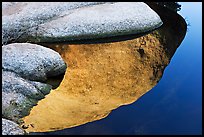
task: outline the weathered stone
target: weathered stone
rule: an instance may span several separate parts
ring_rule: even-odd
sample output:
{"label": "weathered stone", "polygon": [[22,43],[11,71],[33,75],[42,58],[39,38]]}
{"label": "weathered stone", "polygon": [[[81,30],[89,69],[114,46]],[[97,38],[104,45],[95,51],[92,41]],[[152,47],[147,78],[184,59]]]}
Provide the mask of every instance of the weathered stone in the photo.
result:
{"label": "weathered stone", "polygon": [[37,101],[33,99],[30,99],[24,95],[20,93],[15,93],[9,92],[11,93],[3,92],[2,93],[2,116],[6,118],[10,119],[18,123],[21,123],[20,118],[21,118],[29,114],[30,110],[33,106],[37,104]]}
{"label": "weathered stone", "polygon": [[[29,132],[42,132],[55,131],[57,132],[50,132],[47,134],[53,134],[68,133],[61,129],[70,128],[107,117],[108,113],[122,105],[126,105],[134,102],[152,89],[161,79],[166,67],[179,46],[186,35],[187,25],[185,21],[181,16],[174,12],[162,7],[155,6],[155,9],[165,22],[162,27],[144,36],[126,41],[120,41],[112,43],[86,44],[53,44],[49,46],[58,51],[69,65],[71,69],[67,69],[63,80],[58,88],[50,93],[46,98],[39,102],[37,106],[33,108],[29,116],[23,118],[25,127],[26,126],[31,124],[35,126],[25,129]],[[70,129],[69,131],[74,131]]]}
{"label": "weathered stone", "polygon": [[[20,41],[21,42],[29,41],[30,42],[52,42],[78,40],[85,39],[102,38],[106,37],[126,35],[131,34],[138,34],[150,31],[161,26],[162,22],[159,16],[149,7],[144,3],[140,2],[130,3],[118,2],[114,3],[108,2],[89,2],[49,3],[38,3],[18,3],[3,9],[2,26],[2,39],[3,43]],[[15,8],[17,12],[13,12]],[[4,12],[7,10],[9,12]]]}
{"label": "weathered stone", "polygon": [[30,97],[28,98],[38,99],[42,99],[44,96],[44,94],[38,91],[35,86],[34,86],[27,81],[29,80],[26,80],[20,77],[16,74],[12,72],[6,71],[2,71],[2,87],[4,92],[9,93],[14,93],[14,92],[23,94],[24,95]]}
{"label": "weathered stone", "polygon": [[26,38],[30,28],[36,28],[39,24],[44,23],[58,17],[61,13],[63,16],[63,12],[70,12],[74,9],[80,8],[85,6],[89,6],[99,4],[105,2],[3,2],[2,5],[2,43],[5,44],[9,42],[14,42],[18,40],[18,38],[23,37],[21,38]]}
{"label": "weathered stone", "polygon": [[[38,82],[37,81],[45,81],[49,77],[58,75],[64,73],[66,69],[66,65],[61,57],[58,53],[53,50],[35,44],[23,43],[15,43],[11,44],[2,46],[2,113],[3,117],[7,118],[21,124],[21,118],[29,114],[32,107],[37,104],[37,102],[45,97],[51,90],[52,86],[44,83]],[[31,81],[35,79],[36,81]]]}
{"label": "weathered stone", "polygon": [[2,118],[2,135],[23,135],[27,133],[22,129],[21,130],[20,126],[12,121]]}
{"label": "weathered stone", "polygon": [[40,93],[44,93],[42,94],[46,95],[50,92],[51,88],[52,88],[54,87],[48,84],[43,83],[34,81],[27,81],[30,83],[34,86],[35,86],[36,89],[40,91],[42,92]]}
{"label": "weathered stone", "polygon": [[2,115],[7,118],[11,119],[16,122],[20,122],[20,118],[29,114],[30,110],[33,106],[37,104],[38,100],[39,100],[45,97],[45,95],[49,93],[51,89],[51,86],[47,84],[43,84],[43,83],[26,80],[20,77],[16,74],[13,72],[6,71],[2,71]]}
{"label": "weathered stone", "polygon": [[162,22],[157,14],[146,5],[143,3],[115,3],[113,4],[103,4],[76,10],[72,13],[57,19],[39,25],[37,33],[30,33],[31,37],[38,37],[36,42],[65,41],[76,40],[87,39],[100,38],[123,35],[143,33],[154,29],[160,26]]}
{"label": "weathered stone", "polygon": [[9,6],[13,6],[19,2],[3,2],[2,5],[2,9],[5,9],[11,7]]}
{"label": "weathered stone", "polygon": [[18,74],[22,77],[31,80],[40,81],[44,81],[49,77],[58,75],[64,73],[66,69],[66,65],[60,55],[56,52],[55,51],[48,48],[43,47],[39,45],[26,43],[15,43],[11,44],[2,46],[2,68],[5,70],[14,72]]}

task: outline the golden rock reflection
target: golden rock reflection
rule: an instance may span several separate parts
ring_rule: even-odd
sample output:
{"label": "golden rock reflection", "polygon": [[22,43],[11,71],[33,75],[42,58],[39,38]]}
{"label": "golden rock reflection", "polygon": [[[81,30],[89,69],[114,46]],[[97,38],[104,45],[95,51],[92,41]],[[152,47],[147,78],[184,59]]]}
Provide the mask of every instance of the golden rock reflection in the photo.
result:
{"label": "golden rock reflection", "polygon": [[184,19],[179,15],[172,11],[149,2],[148,5],[158,13],[164,23],[160,28],[144,36],[130,40],[109,43],[97,44],[50,44],[49,47],[59,52],[68,66],[60,86],[53,90],[43,99],[38,102],[38,105],[33,107],[29,115],[23,118],[24,124],[27,132],[42,132],[53,131],[73,127],[104,118],[114,109],[118,108],[119,106],[129,104],[134,102],[157,84],[161,77],[165,68],[178,47],[184,38],[187,30],[187,25]]}
{"label": "golden rock reflection", "polygon": [[132,103],[155,86],[162,75],[164,68],[169,63],[169,59],[164,49],[162,38],[157,30],[147,35],[130,40],[118,42],[98,44],[70,44],[50,45],[50,47],[60,53],[62,57],[68,65],[65,75],[59,87],[51,91],[46,97],[46,98],[39,101],[37,106],[33,107],[29,115],[23,118],[24,124],[28,127],[25,131],[32,132],[42,132],[58,130],[73,127],[104,118],[114,109],[118,108],[119,106]]}

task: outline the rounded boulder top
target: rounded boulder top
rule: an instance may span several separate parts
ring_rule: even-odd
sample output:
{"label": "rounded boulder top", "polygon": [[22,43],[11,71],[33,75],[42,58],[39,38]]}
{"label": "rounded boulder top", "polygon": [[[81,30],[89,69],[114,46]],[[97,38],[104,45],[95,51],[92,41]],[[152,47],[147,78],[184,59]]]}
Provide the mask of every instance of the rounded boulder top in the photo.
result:
{"label": "rounded boulder top", "polygon": [[14,72],[24,78],[31,80],[42,81],[46,81],[48,77],[56,76],[64,73],[67,67],[67,66],[59,54],[53,50],[36,44],[24,43],[14,43],[2,46],[2,69],[8,71]]}
{"label": "rounded boulder top", "polygon": [[[149,7],[149,6],[142,2],[96,2],[90,3],[85,4],[85,2],[77,5],[73,2],[57,4],[49,3],[44,4],[35,2],[36,3],[26,3],[21,7],[22,3],[18,8],[15,6],[10,6],[2,10],[4,14],[2,18],[2,36],[3,42],[8,42],[10,38],[15,41],[26,42],[24,41],[35,42],[64,42],[76,40],[92,39],[99,38],[103,38],[115,36],[119,36],[133,34],[139,34],[151,31],[161,26],[162,25],[162,21],[157,13]],[[14,7],[18,9],[17,12],[13,12],[9,14],[3,11],[9,9],[10,12]],[[17,20],[14,24],[13,20]],[[32,10],[32,14],[27,14],[31,12]]]}

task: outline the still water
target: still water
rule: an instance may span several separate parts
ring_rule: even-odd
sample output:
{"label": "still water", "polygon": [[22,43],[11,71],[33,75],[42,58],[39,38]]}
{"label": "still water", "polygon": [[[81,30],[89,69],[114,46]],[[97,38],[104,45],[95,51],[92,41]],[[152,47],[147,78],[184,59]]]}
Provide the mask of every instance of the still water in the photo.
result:
{"label": "still water", "polygon": [[[56,134],[72,135],[79,134],[77,135],[94,134],[137,134],[143,135],[150,134],[201,134],[202,128],[202,87],[201,80],[202,68],[201,64],[202,50],[201,44],[202,40],[201,35],[202,25],[201,19],[202,15],[201,11],[202,7],[202,3],[189,3],[180,3],[182,6],[179,14],[183,16],[189,24],[186,36],[172,57],[169,65],[165,69],[161,78],[158,83],[158,84],[132,104],[120,106],[119,108],[115,109],[106,117],[102,119],[67,129],[43,133],[34,133],[37,134],[45,134],[49,135]],[[128,67],[124,69],[130,68]]]}

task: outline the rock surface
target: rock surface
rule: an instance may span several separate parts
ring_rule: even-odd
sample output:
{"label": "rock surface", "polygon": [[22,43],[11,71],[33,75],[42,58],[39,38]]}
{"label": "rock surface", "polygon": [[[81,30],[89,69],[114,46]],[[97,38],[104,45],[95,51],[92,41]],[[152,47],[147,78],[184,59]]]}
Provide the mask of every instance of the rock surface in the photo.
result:
{"label": "rock surface", "polygon": [[66,69],[66,65],[60,55],[56,52],[48,48],[43,47],[39,45],[26,43],[13,43],[11,44],[2,46],[2,68],[5,70],[14,72],[18,74],[22,77],[31,80],[40,81],[44,81],[49,77],[58,75],[64,73]]}
{"label": "rock surface", "polygon": [[[39,82],[40,81],[45,82],[48,77],[56,76],[64,73],[66,69],[66,64],[58,53],[51,49],[43,47],[39,45],[27,43],[15,43],[11,44],[2,46],[2,116],[19,124],[23,123],[22,122],[21,118],[29,114],[32,107],[36,105],[38,101],[42,99],[50,92],[52,87],[51,85]],[[18,134],[18,131],[14,131],[17,125],[9,125],[9,127],[5,124],[1,126],[6,126],[3,132],[6,134]],[[11,133],[8,131],[12,131]],[[11,127],[13,126],[13,129]]]}
{"label": "rock surface", "polygon": [[[164,24],[158,29],[144,36],[130,40],[111,43],[89,44],[51,44],[49,47],[59,52],[67,63],[70,65],[66,72],[63,80],[58,88],[43,99],[31,110],[30,115],[24,118],[25,125],[33,125],[26,129],[26,131],[33,132],[38,132],[46,134],[66,134],[65,130],[59,130],[62,129],[78,126],[90,122],[101,119],[107,116],[108,113],[122,105],[126,105],[135,101],[156,85],[161,78],[166,67],[179,46],[186,35],[187,25],[184,19],[176,13],[165,8],[155,6],[155,10],[162,17]],[[45,132],[57,130],[55,132],[44,133]],[[73,131],[71,128],[66,131]]]}
{"label": "rock surface", "polygon": [[39,25],[38,28],[37,34],[35,33],[31,34],[34,39],[36,35],[38,40],[43,42],[56,41],[78,40],[85,39],[102,38],[106,37],[122,35],[135,34],[146,32],[155,29],[161,25],[161,21],[158,15],[154,12],[146,5],[143,3],[130,3],[118,2],[120,3],[108,4],[104,4],[98,5],[91,7],[75,10],[74,12],[70,14],[49,22],[44,23]]}
{"label": "rock surface", "polygon": [[10,6],[3,6],[2,15],[2,42],[5,43],[14,41],[14,42],[18,41],[23,42],[27,41],[32,42],[51,42],[66,41],[86,39],[101,38],[113,36],[132,34],[138,34],[145,32],[150,31],[162,25],[162,22],[159,16],[149,7],[145,3],[139,2],[132,3],[126,2],[118,2],[114,3],[106,2],[75,2],[53,3],[38,3],[36,2],[32,3],[28,3],[15,3]]}
{"label": "rock surface", "polygon": [[13,72],[6,71],[2,71],[2,114],[3,116],[12,120],[18,123],[19,121],[20,123],[19,119],[29,114],[30,110],[33,106],[37,104],[37,102],[45,97],[45,95],[49,93],[51,89],[51,86],[47,84],[27,80],[20,77],[16,74]]}
{"label": "rock surface", "polygon": [[2,135],[24,135],[25,133],[25,131],[18,126],[19,125],[9,120],[2,118]]}
{"label": "rock surface", "polygon": [[165,34],[163,38],[156,29],[154,32],[144,36],[130,40],[111,43],[89,44],[53,44],[49,46],[59,52],[64,59],[69,65],[69,66],[59,87],[51,92],[46,98],[38,102],[38,105],[33,107],[29,115],[23,118],[23,126],[30,126],[25,130],[28,132],[45,132],[66,129],[104,118],[113,110],[120,106],[134,102],[156,85],[158,80],[160,80],[163,70],[170,60],[166,54],[162,40],[167,38]]}
{"label": "rock surface", "polygon": [[[32,107],[37,104],[37,102],[45,97],[51,90],[51,86],[47,84],[41,83],[46,81],[48,77],[56,76],[64,73],[66,69],[66,65],[59,54],[52,50],[35,44],[25,43],[14,43],[11,42],[57,42],[108,37],[113,36],[144,33],[155,29],[161,26],[162,22],[159,16],[150,8],[145,4],[141,2],[132,3],[96,2],[68,2],[48,3],[44,2],[40,3],[36,2],[4,2],[2,5],[2,44],[5,44],[2,48],[2,116],[10,120],[2,119],[2,135],[22,135],[26,132],[17,125],[23,123],[21,118],[29,114]],[[8,43],[13,43],[12,44],[6,45]]]}
{"label": "rock surface", "polygon": [[63,15],[63,12],[70,12],[74,9],[80,8],[85,6],[89,6],[99,4],[105,2],[3,2],[2,5],[2,43],[4,44],[12,42],[16,42],[19,38],[24,38],[26,39],[28,34],[30,30],[31,29],[36,32],[36,27],[40,24],[44,23],[58,17],[60,14]]}

